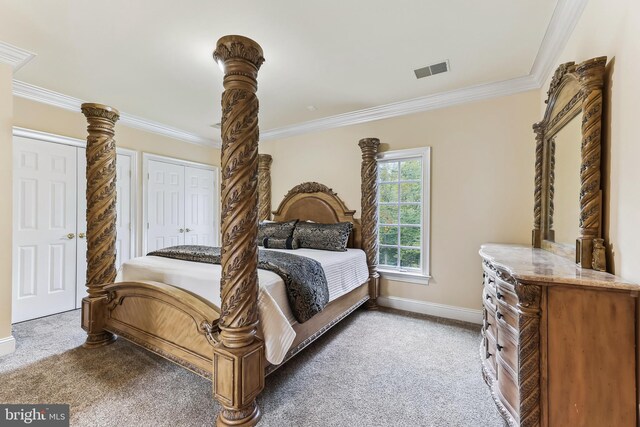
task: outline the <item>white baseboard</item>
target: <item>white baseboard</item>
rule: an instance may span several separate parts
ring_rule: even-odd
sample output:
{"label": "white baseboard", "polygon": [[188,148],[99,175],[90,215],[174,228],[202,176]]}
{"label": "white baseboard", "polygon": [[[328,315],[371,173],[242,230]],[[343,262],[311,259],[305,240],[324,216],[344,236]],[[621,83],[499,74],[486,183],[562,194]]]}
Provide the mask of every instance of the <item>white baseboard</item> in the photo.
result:
{"label": "white baseboard", "polygon": [[4,338],[0,338],[0,357],[14,352],[15,350],[15,338],[12,336],[11,336]]}
{"label": "white baseboard", "polygon": [[377,299],[378,304],[382,306],[412,312],[430,315],[432,316],[468,322],[478,324],[482,324],[482,311],[478,310],[440,304],[398,297],[392,296],[379,296]]}

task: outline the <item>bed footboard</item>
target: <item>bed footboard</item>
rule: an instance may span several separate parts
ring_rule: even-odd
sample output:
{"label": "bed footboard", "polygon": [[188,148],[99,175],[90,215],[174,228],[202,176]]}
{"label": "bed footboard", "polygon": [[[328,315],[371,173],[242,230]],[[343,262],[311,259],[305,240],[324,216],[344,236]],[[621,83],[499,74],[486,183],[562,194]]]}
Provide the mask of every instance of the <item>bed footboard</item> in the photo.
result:
{"label": "bed footboard", "polygon": [[206,378],[212,378],[213,346],[217,341],[219,310],[215,305],[196,295],[170,285],[156,282],[124,282],[108,285],[104,288],[107,294],[104,304],[104,329],[127,339],[152,351]]}

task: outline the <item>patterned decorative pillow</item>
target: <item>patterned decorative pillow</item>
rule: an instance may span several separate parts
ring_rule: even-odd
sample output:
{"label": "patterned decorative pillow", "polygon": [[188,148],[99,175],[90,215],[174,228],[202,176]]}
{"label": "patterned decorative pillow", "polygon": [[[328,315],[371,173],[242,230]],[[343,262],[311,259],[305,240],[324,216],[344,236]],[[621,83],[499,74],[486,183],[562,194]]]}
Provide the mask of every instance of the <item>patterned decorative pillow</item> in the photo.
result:
{"label": "patterned decorative pillow", "polygon": [[298,241],[292,237],[285,239],[270,238],[268,237],[263,239],[262,245],[264,248],[281,249],[298,249],[299,247]]}
{"label": "patterned decorative pillow", "polygon": [[258,244],[263,246],[264,239],[267,238],[283,239],[285,240],[291,237],[293,233],[297,220],[294,220],[286,222],[260,222],[258,230]]}
{"label": "patterned decorative pillow", "polygon": [[299,246],[305,248],[335,251],[346,251],[348,240],[353,227],[352,222],[345,222],[330,224],[315,223],[299,222],[295,227],[293,235],[294,240],[298,240]]}

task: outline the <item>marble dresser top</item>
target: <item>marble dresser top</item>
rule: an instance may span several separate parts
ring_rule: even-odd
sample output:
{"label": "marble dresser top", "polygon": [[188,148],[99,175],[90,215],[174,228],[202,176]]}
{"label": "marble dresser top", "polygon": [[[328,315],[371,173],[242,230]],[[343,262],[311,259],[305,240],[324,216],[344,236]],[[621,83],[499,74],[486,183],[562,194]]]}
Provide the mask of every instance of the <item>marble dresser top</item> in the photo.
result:
{"label": "marble dresser top", "polygon": [[486,244],[481,246],[480,255],[485,259],[508,273],[517,280],[523,282],[540,282],[552,284],[566,284],[578,286],[636,291],[640,291],[640,285],[625,280],[617,276],[607,273],[578,267],[575,263],[568,259],[544,250],[522,245],[500,244]]}

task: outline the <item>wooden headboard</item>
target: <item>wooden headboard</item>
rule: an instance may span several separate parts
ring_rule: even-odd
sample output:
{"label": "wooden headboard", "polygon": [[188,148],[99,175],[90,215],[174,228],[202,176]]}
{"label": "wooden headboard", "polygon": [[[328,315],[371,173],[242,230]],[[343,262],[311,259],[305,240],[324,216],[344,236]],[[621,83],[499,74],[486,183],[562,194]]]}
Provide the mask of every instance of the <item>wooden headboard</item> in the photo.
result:
{"label": "wooden headboard", "polygon": [[349,210],[344,203],[333,190],[322,184],[315,182],[305,182],[294,187],[287,193],[276,211],[273,212],[275,221],[286,221],[296,219],[303,221],[307,220],[319,223],[326,223],[349,222],[353,223],[353,231],[349,239],[348,247],[353,248],[361,248],[361,228],[360,221],[354,218],[355,210]]}

